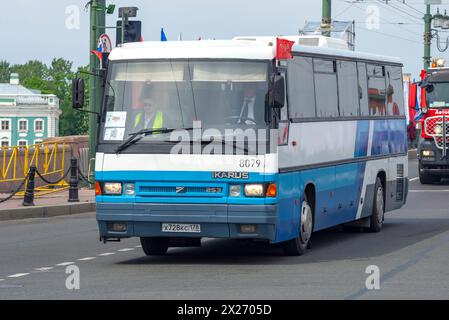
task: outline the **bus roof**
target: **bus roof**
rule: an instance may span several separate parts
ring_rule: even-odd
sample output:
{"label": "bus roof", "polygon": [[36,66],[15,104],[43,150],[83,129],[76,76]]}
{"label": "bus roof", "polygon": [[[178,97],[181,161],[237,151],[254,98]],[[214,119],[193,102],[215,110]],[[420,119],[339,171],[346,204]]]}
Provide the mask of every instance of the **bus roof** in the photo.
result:
{"label": "bus roof", "polygon": [[[231,40],[212,40],[190,41],[159,41],[128,43],[120,47],[113,49],[109,57],[111,61],[120,60],[166,59],[233,59],[256,60],[273,60],[276,56],[276,37],[237,37]],[[304,36],[282,36],[282,37],[296,42],[291,51],[298,53],[336,57],[344,57],[352,59],[357,59],[390,63],[395,64],[401,64],[401,59],[347,50],[343,50],[341,42],[328,40],[322,41],[324,37],[317,37],[319,41],[315,41],[315,45],[310,45],[312,42],[309,35],[306,42]]]}

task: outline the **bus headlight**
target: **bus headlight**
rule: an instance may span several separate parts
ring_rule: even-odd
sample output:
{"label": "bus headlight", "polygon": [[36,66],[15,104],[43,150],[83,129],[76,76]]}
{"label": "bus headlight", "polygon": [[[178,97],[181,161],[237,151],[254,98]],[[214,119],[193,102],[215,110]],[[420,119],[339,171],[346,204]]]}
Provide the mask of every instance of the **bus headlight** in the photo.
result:
{"label": "bus headlight", "polygon": [[442,133],[442,127],[441,125],[437,125],[434,127],[434,131],[436,135],[441,135]]}
{"label": "bus headlight", "polygon": [[241,186],[239,185],[231,185],[229,191],[230,198],[231,197],[240,197],[241,193]]}
{"label": "bus headlight", "polygon": [[103,188],[104,194],[109,195],[118,195],[122,194],[122,185],[123,184],[119,183],[106,182]]}
{"label": "bus headlight", "polygon": [[422,153],[423,157],[434,157],[435,155],[434,151],[428,150],[423,150]]}
{"label": "bus headlight", "polygon": [[262,184],[247,184],[244,189],[245,195],[245,196],[252,197],[263,197],[264,195],[264,185]]}
{"label": "bus headlight", "polygon": [[132,183],[128,183],[124,184],[124,194],[128,196],[132,196],[135,195],[135,185]]}

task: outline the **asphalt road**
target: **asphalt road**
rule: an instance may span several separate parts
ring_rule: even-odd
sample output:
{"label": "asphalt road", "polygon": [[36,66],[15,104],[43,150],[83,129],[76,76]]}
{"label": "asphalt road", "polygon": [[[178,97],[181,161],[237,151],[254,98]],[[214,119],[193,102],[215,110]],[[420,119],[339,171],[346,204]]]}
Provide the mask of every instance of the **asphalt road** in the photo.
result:
{"label": "asphalt road", "polygon": [[[422,187],[417,179],[412,179],[408,203],[403,209],[388,214],[383,230],[380,234],[360,233],[344,233],[340,227],[314,234],[312,249],[303,257],[284,257],[278,247],[257,243],[248,244],[226,240],[205,240],[201,248],[182,248],[170,249],[167,257],[145,257],[137,239],[105,244],[99,242],[94,214],[54,218],[4,222],[0,223],[0,299],[257,299],[449,299],[449,183]],[[66,266],[73,264],[80,268],[80,290],[70,290],[66,289]],[[380,271],[380,290],[367,290],[365,284],[367,278],[366,267],[376,265]],[[410,164],[410,178],[417,177],[417,163],[413,160]]]}

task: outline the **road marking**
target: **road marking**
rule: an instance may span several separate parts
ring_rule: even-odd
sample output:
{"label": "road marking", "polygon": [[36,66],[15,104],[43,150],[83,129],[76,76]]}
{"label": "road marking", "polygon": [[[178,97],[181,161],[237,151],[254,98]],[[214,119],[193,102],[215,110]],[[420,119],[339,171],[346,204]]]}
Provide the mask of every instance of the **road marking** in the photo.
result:
{"label": "road marking", "polygon": [[73,262],[64,262],[62,263],[56,264],[56,266],[67,266],[75,263]]}
{"label": "road marking", "polygon": [[137,245],[136,248],[142,248],[142,245]]}
{"label": "road marking", "polygon": [[19,273],[12,275],[8,276],[8,278],[16,278],[28,275],[31,273]]}
{"label": "road marking", "polygon": [[419,192],[426,193],[440,193],[449,192],[449,190],[409,190],[409,192],[416,193],[421,193]]}
{"label": "road marking", "polygon": [[77,261],[87,261],[92,260],[97,258],[95,257],[87,257],[83,258],[77,259]]}
{"label": "road marking", "polygon": [[33,270],[37,271],[41,271],[43,272],[48,271],[53,269],[53,267],[39,267],[41,268],[36,268]]}
{"label": "road marking", "polygon": [[109,252],[105,253],[99,254],[99,256],[108,256],[116,254],[112,252]]}
{"label": "road marking", "polygon": [[419,179],[419,177],[414,177],[416,178],[412,178],[408,181],[415,181]]}
{"label": "road marking", "polygon": [[122,249],[116,250],[120,252],[125,252],[135,250],[135,248],[124,248]]}
{"label": "road marking", "polygon": [[0,283],[2,281],[4,281],[4,279],[0,279]]}

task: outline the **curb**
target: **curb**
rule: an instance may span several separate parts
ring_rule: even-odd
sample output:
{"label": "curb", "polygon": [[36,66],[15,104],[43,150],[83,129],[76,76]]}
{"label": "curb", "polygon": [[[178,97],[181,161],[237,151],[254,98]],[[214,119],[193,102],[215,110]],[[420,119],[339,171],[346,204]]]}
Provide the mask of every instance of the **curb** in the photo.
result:
{"label": "curb", "polygon": [[47,218],[59,216],[79,214],[83,213],[94,212],[96,207],[95,202],[86,202],[84,203],[80,203],[60,205],[47,206],[18,208],[5,210],[0,210],[0,221],[17,220],[35,218]]}

